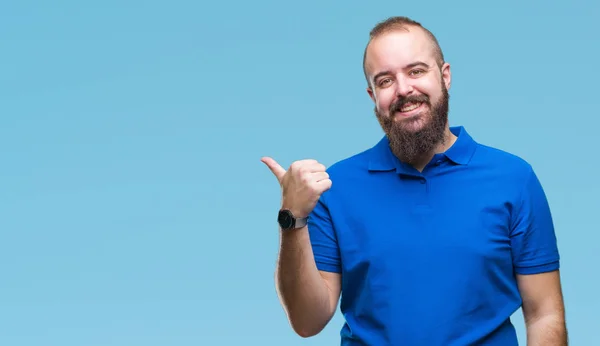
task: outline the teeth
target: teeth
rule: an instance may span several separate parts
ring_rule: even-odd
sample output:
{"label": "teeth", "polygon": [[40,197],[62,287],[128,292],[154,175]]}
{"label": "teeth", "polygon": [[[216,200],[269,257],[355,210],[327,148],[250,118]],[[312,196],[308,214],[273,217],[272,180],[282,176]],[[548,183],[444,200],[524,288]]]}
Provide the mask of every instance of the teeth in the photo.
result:
{"label": "teeth", "polygon": [[401,108],[401,112],[406,112],[411,111],[419,107],[421,103],[411,103],[407,106],[405,106]]}

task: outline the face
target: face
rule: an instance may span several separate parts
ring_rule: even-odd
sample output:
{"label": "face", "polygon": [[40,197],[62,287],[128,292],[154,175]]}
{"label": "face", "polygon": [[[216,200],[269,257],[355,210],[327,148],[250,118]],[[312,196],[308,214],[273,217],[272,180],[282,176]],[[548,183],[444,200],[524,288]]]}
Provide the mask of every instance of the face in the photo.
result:
{"label": "face", "polygon": [[412,163],[432,151],[443,142],[447,127],[448,111],[448,92],[451,78],[449,65],[438,66],[433,43],[421,29],[411,27],[409,31],[397,30],[379,36],[369,44],[365,65],[370,84],[367,90],[375,105],[375,114],[389,140],[392,151],[403,161]]}

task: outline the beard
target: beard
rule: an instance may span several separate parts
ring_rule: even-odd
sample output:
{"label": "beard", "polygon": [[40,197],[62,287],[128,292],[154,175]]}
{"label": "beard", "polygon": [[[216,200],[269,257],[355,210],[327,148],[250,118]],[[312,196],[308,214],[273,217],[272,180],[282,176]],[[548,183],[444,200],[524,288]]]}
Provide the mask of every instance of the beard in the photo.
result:
{"label": "beard", "polygon": [[[375,113],[379,122],[389,141],[392,152],[402,161],[410,164],[414,164],[427,155],[431,154],[434,149],[439,145],[444,143],[445,137],[445,132],[448,121],[449,97],[448,90],[442,82],[442,97],[436,104],[432,105],[428,96],[424,95],[419,95],[400,98],[390,106],[389,112],[389,116],[385,116],[375,109]],[[405,104],[410,102],[415,103],[422,103],[427,105],[428,111],[413,118],[395,121],[394,116]]]}

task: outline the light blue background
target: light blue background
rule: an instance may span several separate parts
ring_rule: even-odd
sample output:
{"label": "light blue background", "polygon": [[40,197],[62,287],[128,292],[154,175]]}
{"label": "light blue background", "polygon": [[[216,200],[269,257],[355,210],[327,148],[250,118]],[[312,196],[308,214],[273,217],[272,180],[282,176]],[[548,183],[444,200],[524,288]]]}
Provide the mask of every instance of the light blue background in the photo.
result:
{"label": "light blue background", "polygon": [[[391,15],[409,15],[431,29],[438,37],[452,68],[451,125],[464,125],[477,141],[518,154],[533,164],[545,188],[553,211],[560,246],[570,339],[573,345],[599,345],[600,246],[598,165],[600,28],[598,3],[557,1],[447,2],[349,1],[331,2],[231,1],[206,3],[194,1],[111,1],[13,1],[0,4],[0,345],[76,345],[337,345],[343,320],[339,313],[319,336],[303,340],[291,331],[277,297],[272,279],[279,242],[275,220],[280,194],[276,180],[259,159],[268,154],[285,166],[298,159],[315,158],[327,165],[374,145],[382,135],[367,95],[361,69],[362,52],[372,25]],[[526,336],[520,311],[514,317],[521,341]]]}

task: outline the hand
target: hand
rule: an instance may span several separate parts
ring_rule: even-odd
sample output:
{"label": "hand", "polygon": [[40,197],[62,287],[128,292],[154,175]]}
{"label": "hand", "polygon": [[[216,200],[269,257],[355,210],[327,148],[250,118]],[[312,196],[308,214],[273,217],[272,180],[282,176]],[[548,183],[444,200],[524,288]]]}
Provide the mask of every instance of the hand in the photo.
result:
{"label": "hand", "polygon": [[273,159],[269,157],[264,157],[260,160],[265,163],[278,180],[282,189],[282,208],[290,210],[295,217],[304,217],[308,216],[315,206],[323,192],[327,191],[331,187],[332,183],[326,170],[325,166],[315,160],[303,160],[294,162],[287,171],[282,167]]}

